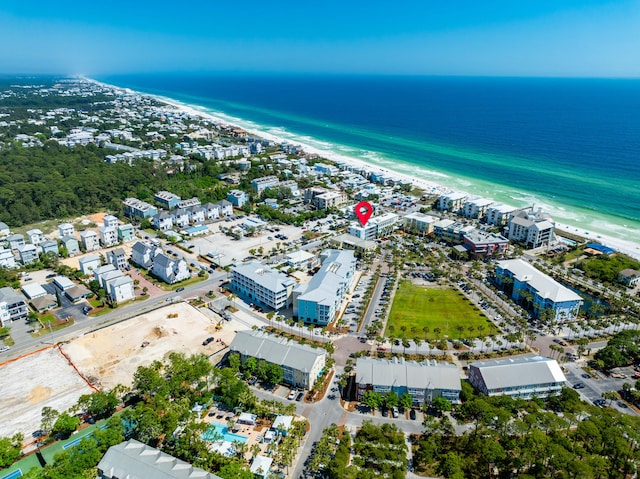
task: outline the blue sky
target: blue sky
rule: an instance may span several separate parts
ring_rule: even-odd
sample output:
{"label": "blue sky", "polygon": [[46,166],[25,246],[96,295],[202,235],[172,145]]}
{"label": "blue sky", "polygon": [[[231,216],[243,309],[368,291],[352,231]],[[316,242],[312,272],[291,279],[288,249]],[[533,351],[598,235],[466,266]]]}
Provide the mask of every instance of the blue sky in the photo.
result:
{"label": "blue sky", "polygon": [[504,0],[444,1],[436,0],[407,1],[349,0],[313,2],[297,1],[246,1],[239,2],[203,0],[197,2],[112,0],[106,2],[1,0],[0,5],[0,71],[7,73],[72,73],[95,74],[182,71],[250,71],[466,75],[640,77],[640,0]]}

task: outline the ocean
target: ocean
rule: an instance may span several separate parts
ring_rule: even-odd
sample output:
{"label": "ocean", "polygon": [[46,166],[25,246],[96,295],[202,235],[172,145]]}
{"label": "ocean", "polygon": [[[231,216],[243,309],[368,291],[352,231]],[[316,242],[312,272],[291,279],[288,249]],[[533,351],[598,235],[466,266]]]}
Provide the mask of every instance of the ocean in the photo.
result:
{"label": "ocean", "polygon": [[523,78],[357,76],[237,74],[156,74],[100,77],[99,81],[169,98],[223,118],[242,127],[267,132],[293,142],[298,141],[322,150],[356,158],[368,163],[415,176],[458,190],[515,206],[535,205],[541,207],[559,221],[575,227],[578,233],[589,230],[636,242],[640,240],[640,80]]}

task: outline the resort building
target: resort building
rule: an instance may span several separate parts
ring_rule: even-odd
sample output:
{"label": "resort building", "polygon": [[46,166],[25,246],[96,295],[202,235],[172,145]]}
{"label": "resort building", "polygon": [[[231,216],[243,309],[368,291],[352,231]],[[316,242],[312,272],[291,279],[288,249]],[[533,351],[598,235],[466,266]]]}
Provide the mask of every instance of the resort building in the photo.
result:
{"label": "resort building", "polygon": [[422,235],[428,235],[433,233],[433,226],[437,219],[433,216],[418,212],[415,212],[402,217],[404,231]]}
{"label": "resort building", "polygon": [[129,440],[110,447],[97,465],[98,479],[152,478],[157,479],[220,479],[220,477],[214,474],[193,466],[188,463],[174,457],[134,439]]}
{"label": "resort building", "polygon": [[164,208],[169,210],[175,208],[181,200],[181,198],[173,193],[165,191],[158,191],[154,196],[154,201]]}
{"label": "resort building", "polygon": [[353,222],[349,228],[349,234],[361,239],[371,241],[382,237],[392,232],[395,228],[399,218],[395,213],[386,213],[379,216],[371,217],[364,227],[358,222]]}
{"label": "resort building", "polygon": [[485,219],[486,223],[498,226],[505,226],[508,222],[509,218],[516,209],[516,208],[508,205],[500,204],[493,204],[486,209]]}
{"label": "resort building", "polygon": [[503,395],[522,399],[543,398],[560,394],[566,379],[559,365],[555,360],[539,356],[526,356],[474,362],[469,366],[468,373],[469,381],[474,388],[487,396],[494,396]]}
{"label": "resort building", "polygon": [[17,293],[10,287],[0,288],[0,310],[4,310],[4,314],[0,312],[0,316],[5,317],[13,321],[26,318],[28,314],[28,308],[26,300],[21,294]]}
{"label": "resort building", "polygon": [[534,214],[529,210],[522,210],[510,217],[508,225],[508,239],[522,244],[528,249],[532,249],[547,245],[552,242],[554,235],[555,224],[547,215],[543,215],[540,211]]}
{"label": "resort building", "polygon": [[144,219],[152,217],[158,213],[158,211],[156,207],[150,204],[135,198],[128,198],[123,201],[123,208],[125,216],[132,218]]}
{"label": "resort building", "polygon": [[463,244],[472,256],[477,258],[500,257],[506,253],[509,243],[508,239],[501,235],[493,233],[486,233],[486,232],[474,229],[463,236]]}
{"label": "resort building", "polygon": [[482,219],[485,217],[487,210],[494,202],[491,200],[479,197],[478,197],[467,200],[464,204],[462,210],[463,216],[467,218]]}
{"label": "resort building", "polygon": [[513,300],[521,303],[532,312],[534,316],[539,318],[544,315],[543,311],[550,312],[549,320],[558,321],[575,319],[583,302],[582,298],[571,290],[540,271],[526,261],[519,259],[498,261],[496,268],[495,279],[497,284],[502,287],[510,295]]}
{"label": "resort building", "polygon": [[307,389],[311,389],[323,371],[326,363],[326,351],[322,348],[314,348],[294,342],[278,336],[270,335],[260,331],[245,330],[238,332],[229,346],[230,351],[240,354],[242,363],[251,357],[281,366],[284,372],[284,382],[293,386]]}
{"label": "resort building", "polygon": [[466,235],[475,230],[474,226],[461,223],[448,219],[443,219],[433,223],[433,231],[435,235],[441,239],[441,240],[451,244],[462,244]]}
{"label": "resort building", "polygon": [[100,243],[98,238],[98,234],[95,231],[88,230],[80,232],[81,241],[84,248],[87,252],[99,250],[100,248]]}
{"label": "resort building", "polygon": [[277,310],[292,306],[292,293],[297,281],[276,270],[270,268],[255,260],[249,262],[234,266],[231,271],[231,280],[230,287],[240,296],[249,302],[268,307]]}
{"label": "resort building", "polygon": [[413,400],[413,405],[419,407],[425,404],[430,404],[436,397],[443,397],[453,403],[458,403],[461,390],[461,382],[457,367],[450,364],[427,360],[423,362],[406,361],[402,358],[395,357],[391,360],[366,357],[359,357],[356,362],[357,398],[359,402],[367,390],[382,394],[392,391],[401,396],[406,393],[410,394]]}
{"label": "resort building", "polygon": [[449,211],[458,214],[462,213],[462,209],[467,197],[464,193],[455,192],[452,192],[441,195],[438,199],[437,204],[437,208],[442,211]]}
{"label": "resort building", "polygon": [[327,250],[322,253],[322,266],[308,284],[299,284],[294,288],[293,297],[293,315],[308,324],[324,326],[330,323],[334,320],[346,293],[352,284],[356,267],[356,260],[352,250]]}

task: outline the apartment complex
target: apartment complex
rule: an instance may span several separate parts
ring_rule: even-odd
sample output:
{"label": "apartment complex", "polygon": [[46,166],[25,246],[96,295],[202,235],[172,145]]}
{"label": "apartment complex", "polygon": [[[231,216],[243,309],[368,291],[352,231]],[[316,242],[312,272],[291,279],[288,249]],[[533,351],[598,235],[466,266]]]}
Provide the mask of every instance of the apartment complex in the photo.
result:
{"label": "apartment complex", "polygon": [[322,264],[320,270],[316,273],[308,284],[301,284],[296,286],[293,293],[293,315],[308,324],[325,326],[334,320],[346,293],[352,284],[356,267],[356,260],[352,250],[326,250],[321,254]]}
{"label": "apartment complex", "polygon": [[383,394],[391,391],[395,392],[400,396],[406,393],[411,394],[413,401],[413,405],[418,407],[424,404],[429,404],[437,397],[443,397],[454,403],[459,402],[459,397],[461,390],[461,383],[457,367],[450,364],[427,360],[423,362],[405,361],[404,358],[378,359],[367,357],[359,357],[356,362],[357,399],[361,400],[366,391],[372,391]]}
{"label": "apartment complex", "polygon": [[231,271],[231,289],[246,300],[250,302],[278,310],[292,305],[292,294],[296,281],[282,273],[254,260],[234,266]]}
{"label": "apartment complex", "polygon": [[371,217],[368,221],[365,226],[363,226],[355,222],[350,225],[349,230],[349,234],[360,239],[371,241],[384,236],[392,232],[395,228],[399,218],[395,213],[386,213],[379,216]]}
{"label": "apartment complex", "polygon": [[324,369],[326,361],[326,350],[300,344],[277,336],[269,335],[260,331],[247,330],[238,332],[229,346],[231,352],[239,353],[243,362],[250,357],[257,358],[282,367],[284,372],[284,382],[293,386],[307,389],[311,389]]}
{"label": "apartment complex", "polygon": [[506,395],[514,398],[529,399],[536,397],[541,398],[560,394],[566,380],[559,365],[555,360],[539,356],[532,357],[528,356],[474,362],[469,367],[468,373],[469,381],[475,389],[488,396]]}

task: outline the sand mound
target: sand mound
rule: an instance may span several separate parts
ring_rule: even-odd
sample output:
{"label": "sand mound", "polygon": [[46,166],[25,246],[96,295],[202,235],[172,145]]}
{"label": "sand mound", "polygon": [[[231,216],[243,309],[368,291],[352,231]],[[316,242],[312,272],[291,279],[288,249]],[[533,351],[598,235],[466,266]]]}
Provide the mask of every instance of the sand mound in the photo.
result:
{"label": "sand mound", "polygon": [[43,387],[38,385],[31,390],[28,395],[28,401],[33,404],[39,403],[49,398],[51,394],[51,387]]}

